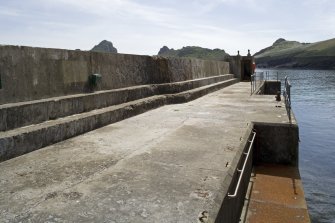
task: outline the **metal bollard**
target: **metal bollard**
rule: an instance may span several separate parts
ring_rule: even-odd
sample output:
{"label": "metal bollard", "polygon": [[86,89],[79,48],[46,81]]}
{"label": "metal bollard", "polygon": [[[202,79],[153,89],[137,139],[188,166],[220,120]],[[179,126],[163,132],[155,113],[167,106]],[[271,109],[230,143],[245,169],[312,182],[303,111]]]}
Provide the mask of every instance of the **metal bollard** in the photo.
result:
{"label": "metal bollard", "polygon": [[279,91],[277,91],[277,93],[275,97],[276,99],[276,101],[281,101],[281,92]]}

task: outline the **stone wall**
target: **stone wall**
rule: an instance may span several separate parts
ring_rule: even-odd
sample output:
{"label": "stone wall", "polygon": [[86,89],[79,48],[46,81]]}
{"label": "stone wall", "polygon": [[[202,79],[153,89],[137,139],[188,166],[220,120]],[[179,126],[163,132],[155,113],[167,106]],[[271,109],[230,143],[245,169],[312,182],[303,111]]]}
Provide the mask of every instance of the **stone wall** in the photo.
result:
{"label": "stone wall", "polygon": [[96,90],[107,90],[139,85],[166,83],[220,75],[229,73],[229,63],[221,61],[210,61],[195,59],[182,59],[178,58],[170,59],[146,56],[78,51],[57,49],[39,48],[15,46],[0,46],[0,76],[1,80],[0,99],[0,104],[41,99],[51,97],[82,93],[89,91],[88,82],[89,75],[96,73],[102,74],[102,78]]}
{"label": "stone wall", "polygon": [[237,79],[241,80],[241,65],[242,57],[239,55],[235,56],[231,56],[229,61],[230,63],[230,73],[235,74],[235,78],[239,78]]}

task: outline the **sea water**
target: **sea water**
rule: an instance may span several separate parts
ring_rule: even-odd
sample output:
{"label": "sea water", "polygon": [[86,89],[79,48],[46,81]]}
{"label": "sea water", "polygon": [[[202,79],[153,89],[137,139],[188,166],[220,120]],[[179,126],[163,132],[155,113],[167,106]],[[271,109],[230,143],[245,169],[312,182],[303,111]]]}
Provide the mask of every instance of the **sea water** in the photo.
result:
{"label": "sea water", "polygon": [[335,223],[335,70],[281,70],[269,70],[270,79],[280,79],[284,84],[284,79],[287,74],[292,86],[291,91],[292,108],[298,122],[300,135],[299,154],[299,167],[307,203],[312,222],[319,223]]}

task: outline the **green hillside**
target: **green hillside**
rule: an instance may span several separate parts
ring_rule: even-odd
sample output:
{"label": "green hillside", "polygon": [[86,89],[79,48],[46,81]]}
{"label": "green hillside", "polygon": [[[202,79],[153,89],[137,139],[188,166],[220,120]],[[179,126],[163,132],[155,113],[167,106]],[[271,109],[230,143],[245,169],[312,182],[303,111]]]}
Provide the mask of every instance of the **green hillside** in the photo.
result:
{"label": "green hillside", "polygon": [[170,49],[165,46],[160,49],[158,56],[167,57],[184,57],[195,58],[211,60],[224,60],[229,57],[229,53],[228,55],[224,50],[218,49],[213,49],[213,50],[205,48],[194,46],[188,46],[178,50]]}
{"label": "green hillside", "polygon": [[288,68],[320,69],[335,69],[335,38],[329,40],[313,43],[302,43],[294,41],[288,41],[284,39],[279,39],[275,41],[273,45],[262,50],[258,52],[253,56],[255,56],[256,64],[260,67]]}

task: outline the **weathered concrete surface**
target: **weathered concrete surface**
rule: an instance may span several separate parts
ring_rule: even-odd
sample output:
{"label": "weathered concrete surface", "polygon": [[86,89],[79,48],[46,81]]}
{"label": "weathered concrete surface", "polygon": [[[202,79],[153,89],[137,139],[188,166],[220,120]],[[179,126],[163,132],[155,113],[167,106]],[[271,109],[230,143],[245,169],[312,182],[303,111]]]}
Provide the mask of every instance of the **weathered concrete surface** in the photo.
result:
{"label": "weathered concrete surface", "polygon": [[32,101],[15,103],[0,105],[0,113],[4,114],[6,118],[2,124],[0,124],[0,131],[6,131],[24,126],[41,123],[42,122],[85,112],[123,103],[148,97],[155,95],[155,88],[149,85],[143,85],[132,87],[106,91],[102,91],[86,94],[79,94],[45,99]]}
{"label": "weathered concrete surface", "polygon": [[[232,79],[224,81],[175,94],[163,95],[157,95],[145,98],[103,108],[62,118],[20,128],[4,132],[0,132],[0,162],[17,156],[19,156],[35,150],[87,132],[101,127],[133,116],[167,104],[187,102],[193,100],[209,93],[230,85],[236,83],[237,79]],[[80,102],[76,101],[75,105],[80,107],[83,105]],[[97,103],[92,101],[91,101],[91,103]]]}
{"label": "weathered concrete surface", "polygon": [[78,94],[51,98],[32,101],[6,104],[0,106],[0,131],[6,131],[20,127],[43,122],[48,120],[52,120],[63,117],[102,108],[148,97],[161,94],[173,94],[212,84],[234,78],[232,74],[231,74],[217,76],[197,79],[179,82],[169,83],[154,85],[143,85],[111,90],[92,92],[94,93]]}
{"label": "weathered concrete surface", "polygon": [[225,74],[229,73],[229,63],[222,61],[211,61],[195,59],[169,59],[145,56],[94,52],[88,51],[80,51],[14,46],[0,46],[0,73],[2,88],[0,91],[0,104],[26,101],[82,93],[90,90],[88,83],[88,76],[97,73],[102,75],[102,80],[95,90],[108,90],[133,86],[149,84],[157,84],[188,80]]}
{"label": "weathered concrete surface", "polygon": [[239,83],[187,103],[165,106],[48,147],[4,162],[0,163],[0,218],[5,222],[163,222],[197,222],[202,214],[210,222],[214,222],[218,215],[222,202],[226,195],[233,175],[251,129],[253,120],[272,123],[288,123],[285,106],[279,107],[273,96],[250,96],[250,83]]}
{"label": "weathered concrete surface", "polygon": [[248,211],[245,216],[246,218],[245,223],[267,223],[271,222],[292,223],[309,223],[310,221],[301,180],[298,168],[296,167],[284,165],[263,164],[255,167],[253,177],[251,178],[250,189],[249,206]]}
{"label": "weathered concrete surface", "polygon": [[297,125],[290,125],[279,123],[260,123],[258,122],[254,124],[257,132],[256,149],[254,152],[254,159],[255,163],[262,163],[283,164],[295,166],[298,166],[298,155],[297,149],[299,145],[299,129]]}

